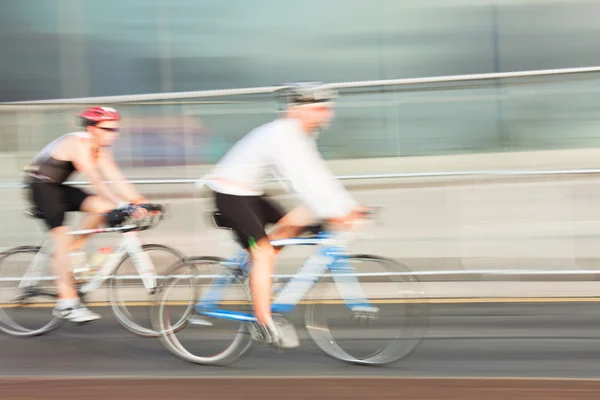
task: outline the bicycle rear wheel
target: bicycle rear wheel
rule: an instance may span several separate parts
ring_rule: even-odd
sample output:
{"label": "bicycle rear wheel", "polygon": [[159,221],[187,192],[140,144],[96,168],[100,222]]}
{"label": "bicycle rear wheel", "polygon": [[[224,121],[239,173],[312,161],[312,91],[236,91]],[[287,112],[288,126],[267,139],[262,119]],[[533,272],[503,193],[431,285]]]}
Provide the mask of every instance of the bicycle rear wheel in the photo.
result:
{"label": "bicycle rear wheel", "polygon": [[153,328],[160,333],[159,339],[168,351],[175,356],[191,363],[207,365],[224,365],[236,360],[247,351],[251,343],[247,323],[219,318],[211,318],[198,314],[194,307],[209,289],[220,291],[221,297],[216,304],[220,310],[247,312],[251,310],[250,298],[242,277],[238,277],[231,268],[224,265],[226,260],[218,257],[196,257],[187,259],[170,268],[157,294],[156,306],[153,311]]}
{"label": "bicycle rear wheel", "polygon": [[[38,280],[23,288],[18,287],[23,280],[23,276],[37,255],[41,255],[39,246],[23,246],[11,249],[0,256],[0,330],[13,336],[27,337],[41,335],[50,331],[58,326],[62,321],[52,315],[52,308],[55,304],[57,299],[57,292],[53,276],[50,280]],[[53,275],[48,272],[41,275]]]}
{"label": "bicycle rear wheel", "polygon": [[[417,346],[425,332],[428,320],[427,315],[428,308],[421,283],[409,273],[405,266],[393,260],[370,255],[351,255],[347,260],[349,273],[365,274],[370,276],[357,276],[361,288],[370,304],[379,309],[377,313],[371,312],[363,313],[351,312],[332,277],[324,277],[315,286],[309,294],[305,315],[306,328],[313,341],[327,354],[337,359],[352,363],[368,365],[385,364],[396,361],[407,355]],[[405,273],[401,275],[391,275],[395,272]]]}

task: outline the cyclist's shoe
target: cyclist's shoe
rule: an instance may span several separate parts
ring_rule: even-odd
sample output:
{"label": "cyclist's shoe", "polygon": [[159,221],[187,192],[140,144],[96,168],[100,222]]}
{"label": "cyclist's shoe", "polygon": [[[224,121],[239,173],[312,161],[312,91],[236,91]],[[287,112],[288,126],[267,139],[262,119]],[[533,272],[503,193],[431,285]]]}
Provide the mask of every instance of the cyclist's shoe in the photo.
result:
{"label": "cyclist's shoe", "polygon": [[93,312],[88,308],[84,305],[80,304],[72,308],[60,309],[54,307],[53,314],[55,317],[67,320],[74,323],[84,323],[89,322],[100,319],[101,317],[100,315]]}
{"label": "cyclist's shoe", "polygon": [[279,335],[279,339],[275,345],[281,348],[294,348],[299,346],[299,339],[296,330],[291,322],[286,319],[282,317],[278,317],[274,319],[276,327],[277,325]]}
{"label": "cyclist's shoe", "polygon": [[294,348],[299,346],[299,339],[296,331],[293,325],[283,317],[278,316],[273,319],[270,325],[264,325],[257,323],[253,323],[249,325],[250,329],[250,333],[252,340],[269,344],[277,348],[285,349]]}

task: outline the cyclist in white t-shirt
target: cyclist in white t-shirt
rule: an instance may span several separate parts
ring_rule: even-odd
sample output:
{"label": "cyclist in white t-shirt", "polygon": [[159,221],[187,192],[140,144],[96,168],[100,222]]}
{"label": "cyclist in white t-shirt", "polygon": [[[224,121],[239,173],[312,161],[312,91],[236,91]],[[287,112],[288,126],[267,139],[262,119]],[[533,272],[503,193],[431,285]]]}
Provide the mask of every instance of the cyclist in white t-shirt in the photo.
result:
{"label": "cyclist in white t-shirt", "polygon": [[[270,302],[273,272],[277,253],[281,250],[271,247],[270,240],[292,237],[302,232],[314,217],[325,219],[333,229],[343,229],[367,210],[358,204],[329,170],[319,152],[316,143],[316,132],[328,125],[333,117],[333,100],[337,97],[337,93],[324,87],[322,83],[308,82],[289,85],[280,92],[285,107],[280,117],[253,130],[234,145],[211,172],[203,180],[214,193],[216,207],[221,216],[228,221],[239,242],[251,255],[250,287],[254,305],[254,310],[262,331],[258,336],[254,335],[255,340],[263,340],[278,347],[288,348],[298,346],[298,340],[291,326],[283,326],[273,321]],[[275,202],[264,195],[265,182],[274,174],[288,180],[303,205],[286,214]],[[276,224],[277,229],[268,236],[265,230],[266,224]]]}

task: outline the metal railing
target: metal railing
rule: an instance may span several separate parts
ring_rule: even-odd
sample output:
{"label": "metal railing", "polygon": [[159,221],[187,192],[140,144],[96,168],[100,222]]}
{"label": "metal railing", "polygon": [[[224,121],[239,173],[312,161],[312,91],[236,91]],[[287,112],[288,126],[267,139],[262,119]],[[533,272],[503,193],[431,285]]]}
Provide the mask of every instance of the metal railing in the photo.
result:
{"label": "metal railing", "polygon": [[[341,175],[335,177],[341,181],[361,180],[373,180],[392,179],[415,178],[455,177],[468,176],[542,176],[557,175],[561,176],[566,175],[600,174],[600,169],[596,168],[591,168],[587,169],[572,169],[550,170],[479,170],[424,172],[402,173],[363,174]],[[188,184],[192,185],[200,183],[201,177],[195,179],[189,178],[157,179],[132,179],[127,181],[133,184],[169,185],[176,184]],[[20,183],[1,183],[0,189],[15,189],[24,188],[26,184]],[[76,186],[88,186],[92,183],[85,181],[69,181],[64,184]],[[279,182],[279,180],[273,179],[267,179],[267,182],[274,183]],[[112,183],[112,181],[105,181],[105,183]]]}
{"label": "metal railing", "polygon": [[[178,100],[196,98],[202,98],[270,94],[286,86],[267,86],[265,87],[212,90],[181,92],[161,93],[79,98],[8,102],[0,103],[0,107],[4,106],[35,105],[69,105],[99,103],[127,103],[166,100]],[[325,84],[326,88],[339,89],[347,89],[373,87],[401,86],[434,83],[448,83],[455,82],[533,77],[589,73],[600,72],[600,66],[539,70],[506,72],[498,73],[470,74],[415,78],[345,82]]]}
{"label": "metal railing", "polygon": [[[273,101],[271,94],[283,86],[267,86],[263,87],[131,95],[26,101],[0,103],[0,111],[10,112],[6,124],[22,129],[18,141],[7,138],[5,142],[9,149],[16,148],[20,150],[35,143],[28,151],[33,151],[43,144],[36,139],[43,132],[33,128],[31,122],[25,123],[40,118],[35,124],[52,123],[57,127],[64,123],[49,117],[43,111],[57,111],[72,112],[73,107],[89,104],[120,104],[126,109],[126,114],[134,116],[138,106],[152,106],[157,102],[162,106],[177,104],[183,107],[172,115],[188,115],[190,104],[199,105],[203,113],[212,117],[216,109],[201,106],[206,103],[226,104],[228,108],[219,111],[219,115],[228,112],[237,114],[247,112],[247,108],[238,109],[237,104],[247,103],[248,99],[243,97],[258,95],[262,109],[253,112],[265,114],[273,112],[276,108],[269,106],[264,109],[265,101]],[[362,81],[329,83],[325,86],[342,90],[343,97],[359,95],[388,88],[392,91],[406,90],[407,92],[420,91],[428,84],[427,91],[449,88],[442,83],[500,80],[491,84],[491,88],[501,89],[496,83],[507,86],[514,82],[519,84],[523,83],[522,78],[534,78],[571,75],[581,76],[600,73],[600,66],[588,67],[504,72],[496,73],[474,74]],[[400,155],[400,128],[391,126],[390,138],[380,138],[370,151],[387,157]],[[395,108],[397,104],[402,104],[420,101],[411,97],[393,96],[380,105],[369,105],[366,109],[378,108],[382,106]],[[241,120],[235,128],[235,133],[219,131],[226,136],[228,141],[237,140],[237,134],[251,127]],[[361,103],[340,101],[340,108],[365,107]],[[589,140],[585,125],[580,135],[571,140]],[[378,115],[365,113],[365,123],[374,123]],[[536,89],[530,92],[540,97],[537,84],[547,82],[539,79],[532,82]],[[498,101],[506,93],[501,90],[493,90],[493,97]],[[570,90],[587,90],[588,86],[578,84]],[[188,157],[214,157],[211,155],[199,155],[192,151]],[[396,148],[392,151],[385,151],[379,148],[384,141],[387,149]],[[521,89],[511,92],[511,96],[524,94]],[[590,94],[598,93],[597,85],[592,85]],[[172,145],[173,149],[168,151],[181,152],[177,145]],[[443,96],[435,101],[453,101]],[[222,148],[207,151],[220,154]],[[402,150],[411,153],[411,146],[407,145],[408,150]],[[353,147],[348,150],[355,153],[357,149]],[[372,87],[371,91],[358,90]],[[249,102],[255,104],[256,96]],[[73,118],[64,114],[64,119]],[[388,116],[393,125],[393,116]],[[340,123],[345,120],[342,113]],[[599,75],[592,75],[595,80]],[[505,137],[498,140],[509,140]],[[418,153],[423,150],[412,150]],[[464,88],[464,84],[456,88]],[[229,125],[225,130],[232,129]],[[489,140],[495,139],[490,135]],[[476,135],[475,131],[469,134]],[[588,114],[594,111],[588,110]],[[222,122],[212,121],[218,124]],[[498,146],[502,144],[491,144]]]}

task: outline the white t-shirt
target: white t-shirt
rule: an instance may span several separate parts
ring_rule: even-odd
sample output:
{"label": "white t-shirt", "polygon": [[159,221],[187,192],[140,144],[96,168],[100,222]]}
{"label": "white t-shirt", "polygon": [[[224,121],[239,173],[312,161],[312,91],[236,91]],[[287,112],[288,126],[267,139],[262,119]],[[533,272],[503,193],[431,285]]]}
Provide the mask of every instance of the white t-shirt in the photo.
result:
{"label": "white t-shirt", "polygon": [[242,196],[256,196],[264,194],[265,181],[272,176],[285,178],[289,180],[293,189],[299,196],[302,202],[315,212],[319,218],[340,217],[345,216],[358,204],[329,170],[319,152],[314,138],[306,134],[298,120],[292,119],[278,119],[256,128],[235,144],[206,177],[207,185],[213,190],[221,193]]}

